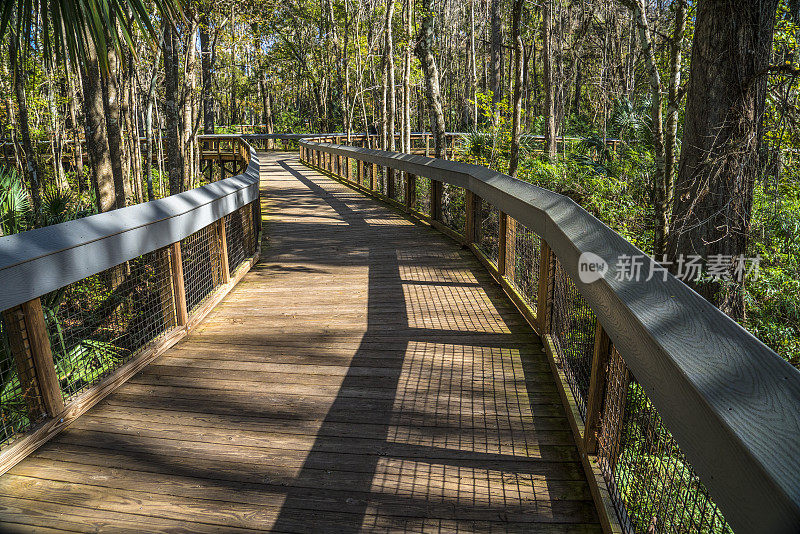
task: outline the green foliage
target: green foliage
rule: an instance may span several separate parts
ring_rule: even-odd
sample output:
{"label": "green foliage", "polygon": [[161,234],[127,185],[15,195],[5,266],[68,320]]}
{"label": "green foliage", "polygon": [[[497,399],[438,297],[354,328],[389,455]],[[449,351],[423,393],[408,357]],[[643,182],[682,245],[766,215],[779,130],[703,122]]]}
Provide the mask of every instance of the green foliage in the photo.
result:
{"label": "green foliage", "polygon": [[460,154],[464,158],[475,161],[479,161],[489,160],[491,156],[493,145],[493,137],[487,132],[476,130],[463,135],[459,146]]}
{"label": "green foliage", "polygon": [[68,350],[63,349],[58,352],[56,358],[56,368],[59,380],[64,390],[78,390],[85,385],[89,384],[97,377],[118,366],[121,361],[122,350],[110,343],[92,339],[84,339]]}
{"label": "green foliage", "polygon": [[84,217],[93,213],[92,209],[85,206],[71,190],[66,189],[51,188],[45,191],[42,200],[42,216],[45,226],[56,224]]}
{"label": "green foliage", "polygon": [[[1,168],[0,173],[0,228],[3,236],[25,231],[33,228],[32,208],[29,194],[25,185],[16,170],[12,168]],[[92,202],[90,197],[86,200],[80,198],[69,189],[60,189],[54,186],[50,186],[45,191],[42,198],[42,221],[44,226],[56,224],[84,217],[93,213]]]}
{"label": "green foliage", "polygon": [[31,202],[22,180],[14,168],[0,168],[0,235],[8,235],[21,232],[29,227],[31,216]]}
{"label": "green foliage", "polygon": [[281,111],[274,116],[274,126],[276,132],[297,133],[307,133],[311,131],[311,124],[305,119],[295,110],[288,109]]}
{"label": "green foliage", "polygon": [[638,102],[634,102],[626,98],[621,98],[615,102],[610,118],[610,126],[609,133],[614,136],[629,142],[650,142],[651,130],[651,118],[649,114],[650,106],[650,100],[645,100]]}
{"label": "green foliage", "polygon": [[756,336],[796,366],[800,366],[800,267],[800,195],[795,188],[789,187],[782,191],[777,201],[775,192],[768,195],[762,186],[756,188],[753,232],[758,238],[753,240],[751,256],[760,255],[759,275],[747,282],[745,295],[747,307],[745,326]]}
{"label": "green foliage", "polygon": [[[100,64],[104,66],[108,64],[107,42],[119,51],[125,47],[135,54],[136,48],[131,37],[136,27],[155,43],[157,34],[151,20],[152,16],[148,4],[142,0],[8,0],[0,10],[0,36],[12,43],[14,48],[20,49],[41,39],[47,62],[68,57],[75,64],[85,58],[90,47],[94,42]],[[182,0],[154,0],[154,4],[165,19],[176,19],[181,12]]]}
{"label": "green foliage", "polygon": [[613,474],[628,518],[633,524],[635,532],[648,532],[651,528],[653,519],[657,516],[659,532],[681,532],[688,531],[706,534],[730,534],[730,530],[722,515],[710,513],[715,507],[699,478],[685,459],[676,442],[661,420],[656,410],[638,383],[630,382],[628,390],[628,402],[625,408],[626,422],[623,432],[623,446],[615,465]]}

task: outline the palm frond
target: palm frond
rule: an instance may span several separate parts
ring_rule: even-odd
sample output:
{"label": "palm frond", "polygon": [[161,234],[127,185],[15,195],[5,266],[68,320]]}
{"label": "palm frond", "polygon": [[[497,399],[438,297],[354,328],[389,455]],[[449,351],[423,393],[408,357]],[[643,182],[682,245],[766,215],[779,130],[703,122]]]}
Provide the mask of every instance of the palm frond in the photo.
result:
{"label": "palm frond", "polygon": [[7,235],[21,232],[27,229],[28,223],[31,213],[31,203],[30,198],[22,180],[14,168],[0,168],[0,229],[3,235]]}
{"label": "palm frond", "polygon": [[[85,60],[90,47],[96,51],[101,68],[105,69],[108,64],[107,50],[109,37],[113,47],[120,51],[125,47],[135,55],[136,51],[132,37],[134,30],[137,26],[151,43],[157,43],[156,32],[152,22],[152,16],[143,0],[6,0],[0,10],[0,38],[11,40],[19,51],[33,42],[42,41],[45,59],[61,61],[65,58],[76,64]],[[154,0],[155,5],[165,23],[172,23],[183,16],[183,0]]]}

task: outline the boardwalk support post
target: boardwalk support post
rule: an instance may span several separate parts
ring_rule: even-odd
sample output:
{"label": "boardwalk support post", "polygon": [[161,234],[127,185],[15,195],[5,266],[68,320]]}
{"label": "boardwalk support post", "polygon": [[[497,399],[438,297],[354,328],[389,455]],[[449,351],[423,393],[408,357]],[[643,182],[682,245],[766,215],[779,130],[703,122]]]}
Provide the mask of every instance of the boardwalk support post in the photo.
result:
{"label": "boardwalk support post", "polygon": [[222,283],[228,284],[231,281],[227,245],[225,218],[221,218],[215,223],[216,241],[222,276]]}
{"label": "boardwalk support post", "polygon": [[516,243],[517,225],[516,220],[509,216],[505,215],[506,226],[505,253],[501,260],[504,264],[504,270],[506,277],[514,281],[516,274]]}
{"label": "boardwalk support post", "polygon": [[36,419],[43,415],[55,416],[65,408],[51,350],[50,341],[40,299],[35,298],[4,312],[4,321],[8,329],[8,335],[25,401],[31,416]]}
{"label": "boardwalk support post", "polygon": [[414,174],[406,173],[405,190],[405,202],[406,210],[409,212],[413,211],[416,204],[416,177]]}
{"label": "boardwalk support post", "polygon": [[498,216],[499,218],[498,241],[498,251],[497,268],[499,276],[505,276],[506,272],[506,262],[507,236],[507,217],[504,212],[500,211]]}
{"label": "boardwalk support post", "polygon": [[178,326],[186,326],[188,322],[188,315],[183,271],[181,246],[180,242],[176,242],[171,245],[170,250],[171,275],[173,287],[176,316],[176,322]]}
{"label": "boardwalk support post", "polygon": [[612,343],[598,320],[595,331],[595,342],[593,352],[589,389],[587,397],[585,430],[584,431],[584,449],[587,454],[595,454],[600,425],[601,408],[607,382],[607,367]]}
{"label": "boardwalk support post", "polygon": [[539,332],[540,336],[544,336],[550,332],[550,308],[552,304],[554,275],[554,266],[553,255],[547,242],[541,237],[540,246],[539,277],[539,282],[537,298],[537,318],[539,325]]}
{"label": "boardwalk support post", "polygon": [[430,196],[431,194],[430,203],[430,215],[433,220],[438,221],[442,221],[442,195],[443,185],[441,181],[431,179]]}
{"label": "boardwalk support post", "polygon": [[384,167],[385,183],[385,193],[388,198],[393,199],[395,195],[394,178],[394,170],[389,167]]}

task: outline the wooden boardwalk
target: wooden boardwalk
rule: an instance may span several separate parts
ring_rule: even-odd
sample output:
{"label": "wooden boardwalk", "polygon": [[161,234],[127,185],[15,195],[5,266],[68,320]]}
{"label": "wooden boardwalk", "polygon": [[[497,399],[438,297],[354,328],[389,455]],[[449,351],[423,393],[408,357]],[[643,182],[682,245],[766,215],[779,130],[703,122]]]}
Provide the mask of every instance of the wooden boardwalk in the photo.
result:
{"label": "wooden boardwalk", "polygon": [[413,224],[382,205],[297,163],[296,154],[262,154],[266,235],[261,261],[193,333],[0,479],[0,531],[163,531],[232,532],[263,529],[278,532],[600,532],[594,505],[546,358],[536,337],[471,254],[432,229]]}

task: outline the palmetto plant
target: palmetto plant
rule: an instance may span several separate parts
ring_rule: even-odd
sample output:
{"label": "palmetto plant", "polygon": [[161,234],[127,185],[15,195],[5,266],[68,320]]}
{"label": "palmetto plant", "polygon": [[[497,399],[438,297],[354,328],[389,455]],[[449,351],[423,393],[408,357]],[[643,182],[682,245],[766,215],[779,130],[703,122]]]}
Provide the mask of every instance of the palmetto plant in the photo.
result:
{"label": "palmetto plant", "polygon": [[31,214],[31,204],[30,199],[22,181],[16,170],[12,168],[0,167],[0,235],[7,235],[21,232],[28,228]]}
{"label": "palmetto plant", "polygon": [[486,159],[490,158],[493,146],[493,137],[489,132],[477,131],[478,130],[462,134],[461,145],[461,150],[463,155],[476,159]]}
{"label": "palmetto plant", "polygon": [[92,209],[81,204],[73,191],[67,189],[51,188],[46,191],[43,197],[42,208],[42,218],[45,226],[57,224],[64,222],[81,218],[89,215],[93,213]]}
{"label": "palmetto plant", "polygon": [[[9,235],[25,231],[33,228],[33,222],[30,198],[27,190],[19,174],[12,168],[0,168],[0,234]],[[42,204],[42,221],[45,226],[56,224],[84,217],[91,214],[92,210],[84,206],[70,190],[59,189],[54,187],[45,191]]]}
{"label": "palmetto plant", "polygon": [[646,100],[639,102],[634,102],[627,98],[622,98],[617,100],[611,114],[610,121],[612,128],[617,136],[627,141],[644,141],[649,137],[651,124],[649,112],[650,106],[650,102]]}

